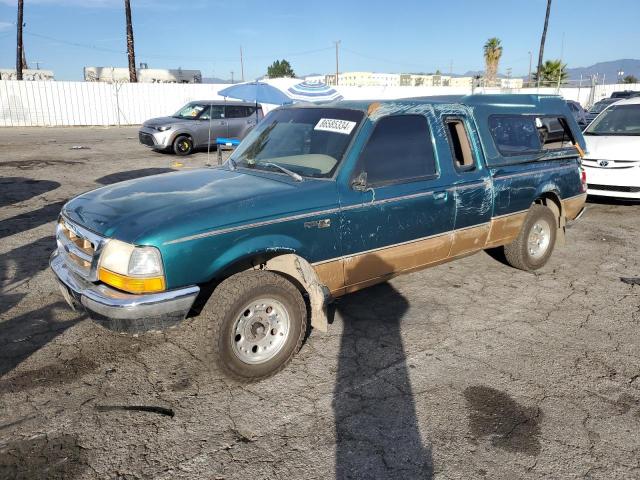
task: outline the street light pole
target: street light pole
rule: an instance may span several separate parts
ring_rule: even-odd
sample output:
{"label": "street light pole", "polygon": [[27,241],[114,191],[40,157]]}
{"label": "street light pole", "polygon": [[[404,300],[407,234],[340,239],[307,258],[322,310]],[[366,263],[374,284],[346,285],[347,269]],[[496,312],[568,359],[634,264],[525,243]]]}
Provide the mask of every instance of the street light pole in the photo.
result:
{"label": "street light pole", "polygon": [[23,6],[24,8],[23,0],[18,0],[17,25],[17,41],[16,64],[16,80],[23,80],[24,56],[23,33]]}
{"label": "street light pole", "polygon": [[334,41],[336,49],[335,51],[336,63],[336,72],[335,85],[338,86],[339,84],[339,46],[341,42],[341,40],[336,40],[338,41]]}

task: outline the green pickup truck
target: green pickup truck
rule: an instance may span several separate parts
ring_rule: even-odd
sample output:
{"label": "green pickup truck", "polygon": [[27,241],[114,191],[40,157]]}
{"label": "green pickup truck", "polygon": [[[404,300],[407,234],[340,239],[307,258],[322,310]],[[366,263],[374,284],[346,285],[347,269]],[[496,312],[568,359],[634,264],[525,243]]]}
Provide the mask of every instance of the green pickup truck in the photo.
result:
{"label": "green pickup truck", "polygon": [[260,380],[283,369],[300,347],[309,325],[327,331],[326,305],[332,299],[406,273],[433,266],[489,248],[503,247],[509,264],[530,271],[544,266],[557,243],[564,243],[566,222],[579,216],[585,203],[586,180],[579,164],[585,142],[571,113],[561,97],[532,95],[476,95],[464,97],[437,97],[396,101],[344,101],[327,104],[284,107],[271,112],[242,142],[227,162],[219,167],[163,174],[104,187],[79,196],[64,205],[57,227],[58,247],[49,262],[70,305],[84,308],[92,319],[113,330],[138,333],[174,327],[188,317],[198,317],[205,329],[199,339],[207,360],[240,381]]}

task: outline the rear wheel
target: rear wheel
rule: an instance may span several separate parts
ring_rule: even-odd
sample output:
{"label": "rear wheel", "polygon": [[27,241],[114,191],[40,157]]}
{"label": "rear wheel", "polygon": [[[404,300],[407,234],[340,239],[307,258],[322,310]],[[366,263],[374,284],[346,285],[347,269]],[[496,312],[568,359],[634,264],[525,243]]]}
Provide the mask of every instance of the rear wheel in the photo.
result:
{"label": "rear wheel", "polygon": [[535,204],[531,207],[518,236],[512,243],[504,247],[505,257],[510,265],[521,270],[532,271],[540,268],[546,264],[552,253],[556,242],[557,224],[557,219],[551,209],[542,205]]}
{"label": "rear wheel", "polygon": [[174,152],[178,155],[183,156],[191,154],[193,150],[193,141],[190,136],[182,135],[178,137],[174,140],[173,148]]}
{"label": "rear wheel", "polygon": [[244,382],[258,381],[271,376],[283,369],[291,360],[300,347],[306,331],[307,317],[306,305],[298,289],[290,282],[276,273],[265,271],[251,271],[237,274],[224,281],[217,287],[201,314],[204,330],[201,337],[205,362],[209,368],[219,369],[228,376]]}

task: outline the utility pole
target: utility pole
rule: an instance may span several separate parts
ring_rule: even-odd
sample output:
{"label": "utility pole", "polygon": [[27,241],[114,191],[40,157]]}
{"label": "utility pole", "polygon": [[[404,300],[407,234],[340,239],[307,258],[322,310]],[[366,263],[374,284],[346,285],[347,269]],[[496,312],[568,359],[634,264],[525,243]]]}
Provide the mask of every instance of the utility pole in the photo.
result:
{"label": "utility pole", "polygon": [[240,49],[240,54],[241,72],[241,80],[243,83],[245,79],[244,76],[244,72],[243,55],[243,51],[241,46]]}
{"label": "utility pole", "polygon": [[229,72],[231,73],[231,83],[234,84],[234,71]]}
{"label": "utility pole", "polygon": [[134,40],[131,13],[130,0],[124,0],[125,5],[126,25],[127,42],[127,46],[129,69],[129,75],[131,83],[137,83],[137,77],[135,57]]}
{"label": "utility pole", "polygon": [[532,79],[531,74],[532,76],[532,52],[530,51],[528,52],[529,56],[529,64],[528,83],[527,87],[531,87],[531,83]]}
{"label": "utility pole", "polygon": [[547,0],[547,5],[544,26],[542,35],[541,40],[537,70],[537,86],[540,87],[540,79],[542,67],[544,52],[544,48],[546,40],[546,36],[548,27],[548,23],[549,19],[552,0]]}
{"label": "utility pole", "polygon": [[23,40],[23,10],[24,4],[23,0],[18,0],[17,25],[17,41],[16,64],[16,80],[23,80],[23,70],[25,61],[24,60],[25,58]]}
{"label": "utility pole", "polygon": [[340,40],[336,40],[338,41],[334,41],[336,49],[335,51],[336,63],[336,72],[335,85],[338,86],[339,84],[339,46],[341,42]]}

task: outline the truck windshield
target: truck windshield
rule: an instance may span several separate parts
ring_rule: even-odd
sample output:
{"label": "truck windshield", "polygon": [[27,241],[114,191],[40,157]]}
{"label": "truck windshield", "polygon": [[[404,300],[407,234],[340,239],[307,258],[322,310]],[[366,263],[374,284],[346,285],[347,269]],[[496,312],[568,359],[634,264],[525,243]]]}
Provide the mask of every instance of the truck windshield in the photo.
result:
{"label": "truck windshield", "polygon": [[332,177],[364,115],[361,111],[345,109],[327,108],[308,108],[286,108],[273,111],[250,133],[235,151],[232,158],[236,166],[240,167],[279,171],[273,164],[285,168],[302,176],[323,178]]}
{"label": "truck windshield", "polygon": [[607,135],[630,136],[640,136],[640,104],[633,104],[629,105],[614,105],[610,107],[599,116],[584,132],[585,135]]}

